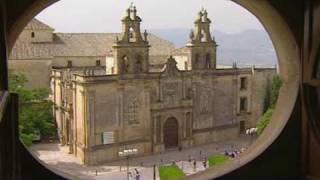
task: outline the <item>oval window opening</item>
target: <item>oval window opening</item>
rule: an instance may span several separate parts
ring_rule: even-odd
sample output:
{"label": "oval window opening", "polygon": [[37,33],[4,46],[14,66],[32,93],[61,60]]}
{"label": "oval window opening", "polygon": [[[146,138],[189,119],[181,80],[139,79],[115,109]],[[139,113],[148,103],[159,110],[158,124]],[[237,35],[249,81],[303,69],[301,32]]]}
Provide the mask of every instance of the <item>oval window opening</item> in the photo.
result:
{"label": "oval window opening", "polygon": [[[286,44],[296,44],[290,32],[282,21],[271,22],[264,18],[269,15],[280,18],[268,4],[244,1],[239,4],[251,10],[260,19],[264,26],[250,13],[233,2],[226,1],[222,2],[210,1],[183,3],[188,8],[168,9],[162,2],[154,0],[135,5],[122,3],[115,5],[110,2],[94,2],[89,4],[83,2],[61,1],[48,8],[30,21],[22,31],[12,49],[9,59],[10,77],[10,90],[20,95],[20,138],[32,154],[51,167],[74,177],[136,177],[144,178],[152,174],[164,178],[171,178],[175,176],[191,178],[202,177],[213,178],[233,170],[257,157],[279,134],[285,125],[296,98],[298,73],[297,68],[298,62],[288,60],[288,56],[294,60],[298,58],[296,48],[285,49]],[[258,13],[253,7],[266,9]],[[287,32],[287,38],[280,38],[283,32]],[[178,0],[170,3],[177,5],[182,2]],[[271,41],[264,27],[271,33]],[[272,41],[278,45],[275,52]],[[277,106],[284,106],[280,113]],[[64,19],[56,15],[64,13]]]}

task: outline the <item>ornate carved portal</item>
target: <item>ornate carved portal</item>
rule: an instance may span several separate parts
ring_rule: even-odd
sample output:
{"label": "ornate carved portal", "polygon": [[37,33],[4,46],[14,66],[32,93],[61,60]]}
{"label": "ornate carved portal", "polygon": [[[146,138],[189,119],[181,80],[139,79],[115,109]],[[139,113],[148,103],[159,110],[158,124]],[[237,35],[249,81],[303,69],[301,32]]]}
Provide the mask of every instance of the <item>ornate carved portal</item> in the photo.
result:
{"label": "ornate carved portal", "polygon": [[168,119],[167,119],[163,127],[164,144],[166,149],[170,148],[174,148],[178,147],[178,120],[172,117]]}
{"label": "ornate carved portal", "polygon": [[177,102],[178,98],[178,95],[179,91],[178,93],[179,88],[178,83],[174,82],[167,82],[169,83],[164,83],[166,84],[162,87],[163,97],[164,101],[167,106],[171,106],[175,104]]}

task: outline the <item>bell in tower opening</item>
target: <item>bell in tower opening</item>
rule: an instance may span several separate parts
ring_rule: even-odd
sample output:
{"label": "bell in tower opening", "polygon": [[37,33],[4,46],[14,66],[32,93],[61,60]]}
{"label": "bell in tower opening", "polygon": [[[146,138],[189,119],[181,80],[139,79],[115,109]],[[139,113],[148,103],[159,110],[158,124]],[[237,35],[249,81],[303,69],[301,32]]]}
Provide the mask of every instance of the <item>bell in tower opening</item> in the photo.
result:
{"label": "bell in tower opening", "polygon": [[203,7],[199,13],[198,12],[198,17],[194,23],[195,25],[194,29],[190,31],[190,40],[187,46],[189,50],[189,60],[188,65],[190,63],[192,68],[187,70],[212,70],[216,69],[216,51],[217,45],[214,39],[211,35],[210,28],[211,21],[208,17],[208,13],[207,12]]}
{"label": "bell in tower opening", "polygon": [[140,25],[142,20],[137,14],[137,8],[133,4],[126,10],[126,14],[122,21],[122,31],[120,39],[117,39],[113,47],[114,57],[116,69],[116,74],[134,74],[149,73],[149,50],[150,46],[148,40],[148,32],[145,30],[143,34],[141,34]]}

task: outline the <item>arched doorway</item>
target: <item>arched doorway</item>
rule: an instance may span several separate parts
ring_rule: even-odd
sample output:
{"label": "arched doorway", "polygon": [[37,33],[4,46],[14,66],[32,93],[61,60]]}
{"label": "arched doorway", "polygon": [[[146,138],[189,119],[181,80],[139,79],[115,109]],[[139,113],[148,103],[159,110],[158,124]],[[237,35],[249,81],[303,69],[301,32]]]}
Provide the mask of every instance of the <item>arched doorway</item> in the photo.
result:
{"label": "arched doorway", "polygon": [[167,119],[163,127],[163,131],[164,143],[166,149],[170,148],[174,148],[178,146],[178,122],[176,118],[172,117],[168,119]]}

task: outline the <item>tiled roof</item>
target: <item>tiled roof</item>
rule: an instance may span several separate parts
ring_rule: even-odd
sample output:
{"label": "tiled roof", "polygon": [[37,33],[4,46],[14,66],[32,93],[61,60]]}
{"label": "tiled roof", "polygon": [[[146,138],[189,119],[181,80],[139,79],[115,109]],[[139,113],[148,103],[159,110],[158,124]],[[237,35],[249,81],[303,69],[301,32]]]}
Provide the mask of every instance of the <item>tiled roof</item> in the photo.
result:
{"label": "tiled roof", "polygon": [[[109,55],[112,50],[112,46],[114,43],[117,36],[120,37],[120,33],[53,33],[53,42],[32,42],[18,39],[8,59],[22,60],[45,59],[57,57],[63,57],[98,56],[104,56]],[[148,39],[151,46],[149,54],[150,54],[151,64],[157,64],[157,62],[161,64],[165,62],[166,58],[175,48],[174,44],[153,34],[149,34]],[[54,29],[47,25],[36,19],[32,19],[29,23],[25,28],[27,30],[50,30],[54,31]]]}
{"label": "tiled roof", "polygon": [[[105,56],[110,53],[116,37],[121,35],[118,33],[55,33],[53,42],[47,43],[39,43],[23,42],[18,40],[14,47],[10,56],[10,59],[25,59],[44,58],[48,58],[56,56],[69,56],[73,57],[82,56]],[[167,56],[175,49],[174,44],[155,35],[151,34],[148,37],[151,46],[150,51],[150,56]]]}
{"label": "tiled roof", "polygon": [[27,30],[49,30],[53,31],[55,30],[51,27],[38,20],[34,18],[34,19],[31,20],[25,28]]}
{"label": "tiled roof", "polygon": [[49,43],[32,43],[24,41],[17,41],[14,46],[9,57],[9,59],[20,60],[29,60],[44,59],[53,58],[53,55],[54,45]]}

